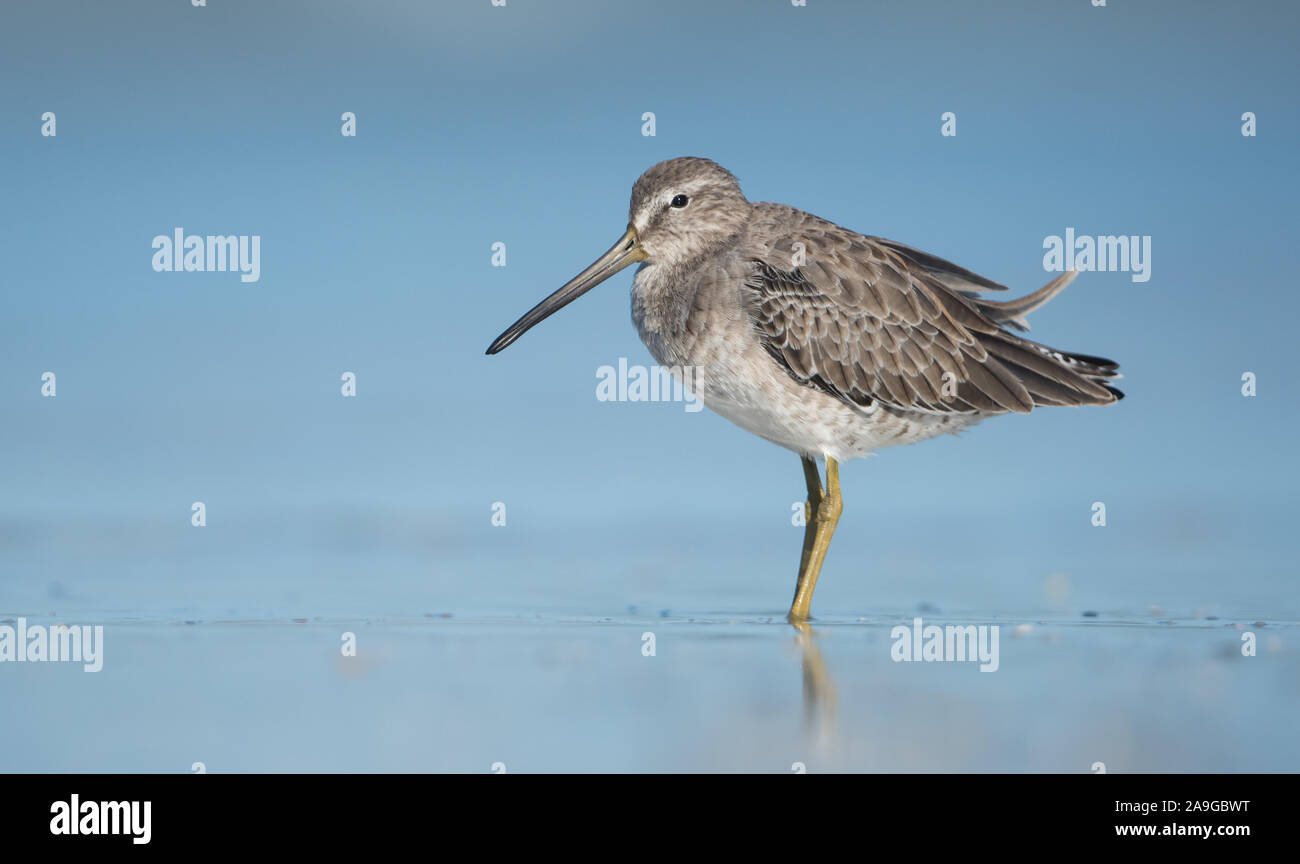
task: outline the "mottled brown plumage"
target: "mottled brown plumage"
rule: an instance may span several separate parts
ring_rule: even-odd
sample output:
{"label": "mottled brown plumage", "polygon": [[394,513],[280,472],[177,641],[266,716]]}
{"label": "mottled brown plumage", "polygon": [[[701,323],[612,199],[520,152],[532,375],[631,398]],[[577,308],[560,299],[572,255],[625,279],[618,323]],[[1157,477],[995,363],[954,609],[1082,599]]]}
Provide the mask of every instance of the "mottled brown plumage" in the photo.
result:
{"label": "mottled brown plumage", "polygon": [[[797,379],[856,405],[880,403],[896,409],[933,412],[1028,412],[1036,405],[1108,404],[1118,398],[1118,392],[1102,382],[1115,376],[1115,363],[1054,350],[1009,333],[1002,323],[1021,324],[1030,304],[1000,304],[979,298],[977,292],[1001,287],[949,262],[890,241],[858,234],[806,213],[778,204],[755,204],[746,237],[763,239],[751,243],[754,273],[745,283],[746,301],[767,349]],[[1043,303],[1069,280],[1062,277],[1038,293]]]}

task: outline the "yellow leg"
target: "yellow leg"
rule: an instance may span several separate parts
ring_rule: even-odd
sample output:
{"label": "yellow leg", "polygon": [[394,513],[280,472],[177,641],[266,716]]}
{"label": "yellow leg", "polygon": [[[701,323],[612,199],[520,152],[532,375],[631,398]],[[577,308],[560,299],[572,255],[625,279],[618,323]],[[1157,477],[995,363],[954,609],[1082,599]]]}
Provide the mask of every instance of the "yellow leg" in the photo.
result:
{"label": "yellow leg", "polygon": [[[822,493],[815,463],[804,458],[804,470],[809,489],[809,500],[806,511],[811,517],[807,521],[804,552],[794,598],[787,618],[792,622],[806,621],[810,616],[811,601],[824,559],[843,508],[839,487],[838,464],[834,459],[826,457],[826,491]],[[814,502],[814,481],[817,494]]]}
{"label": "yellow leg", "polygon": [[806,570],[814,539],[816,526],[814,516],[824,496],[818,471],[815,461],[804,456],[801,460],[805,475],[808,495],[805,505],[805,533],[799,570],[799,580],[802,581],[803,574]]}

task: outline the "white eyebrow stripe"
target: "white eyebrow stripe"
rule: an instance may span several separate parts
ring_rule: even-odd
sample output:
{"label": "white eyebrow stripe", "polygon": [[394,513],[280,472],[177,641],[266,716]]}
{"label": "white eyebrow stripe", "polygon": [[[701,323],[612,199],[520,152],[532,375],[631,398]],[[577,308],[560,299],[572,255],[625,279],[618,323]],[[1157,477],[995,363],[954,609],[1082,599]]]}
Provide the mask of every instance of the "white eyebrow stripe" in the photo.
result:
{"label": "white eyebrow stripe", "polygon": [[672,198],[679,194],[686,194],[692,201],[696,196],[698,190],[709,185],[709,181],[705,179],[692,179],[679,186],[666,189],[651,199],[648,199],[636,216],[632,224],[640,230],[644,230],[648,221],[649,216],[670,206]]}

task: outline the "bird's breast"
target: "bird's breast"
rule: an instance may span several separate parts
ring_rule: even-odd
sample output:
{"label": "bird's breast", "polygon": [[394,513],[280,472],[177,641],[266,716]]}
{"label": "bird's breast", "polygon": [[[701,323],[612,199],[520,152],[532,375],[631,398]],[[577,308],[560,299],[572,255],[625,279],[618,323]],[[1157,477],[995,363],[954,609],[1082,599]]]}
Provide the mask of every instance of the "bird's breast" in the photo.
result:
{"label": "bird's breast", "polygon": [[689,364],[695,340],[690,337],[689,318],[693,289],[686,275],[672,269],[656,265],[641,265],[634,278],[631,294],[631,316],[641,339],[657,362],[667,366]]}

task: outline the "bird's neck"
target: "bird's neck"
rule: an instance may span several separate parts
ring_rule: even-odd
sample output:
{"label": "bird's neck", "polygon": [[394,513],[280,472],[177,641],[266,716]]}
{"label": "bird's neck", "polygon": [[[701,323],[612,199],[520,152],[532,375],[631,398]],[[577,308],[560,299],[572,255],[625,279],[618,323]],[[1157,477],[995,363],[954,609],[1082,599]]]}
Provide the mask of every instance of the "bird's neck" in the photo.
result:
{"label": "bird's neck", "polygon": [[669,348],[660,346],[680,344],[680,338],[686,331],[687,319],[698,291],[698,280],[692,275],[700,272],[693,262],[685,264],[643,264],[637,271],[632,288],[632,316],[642,339],[659,362],[671,363],[678,359],[668,356]]}

